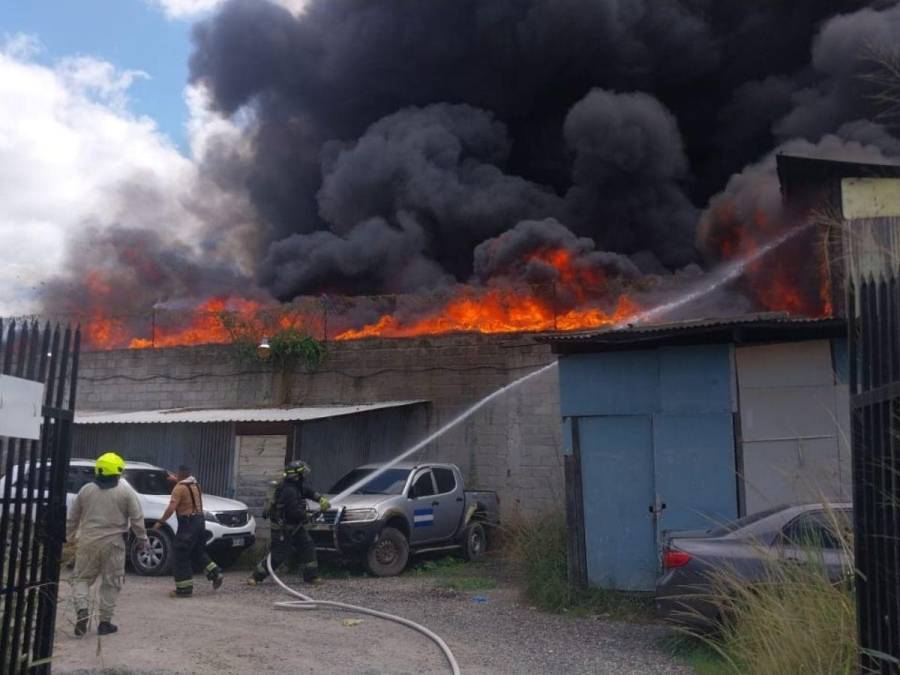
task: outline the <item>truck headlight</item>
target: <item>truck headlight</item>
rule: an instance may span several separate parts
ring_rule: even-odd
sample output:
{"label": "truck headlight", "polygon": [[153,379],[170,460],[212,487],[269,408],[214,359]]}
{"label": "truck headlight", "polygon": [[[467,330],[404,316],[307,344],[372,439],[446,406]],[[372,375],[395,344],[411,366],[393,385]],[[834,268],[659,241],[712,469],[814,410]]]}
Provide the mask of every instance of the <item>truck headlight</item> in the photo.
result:
{"label": "truck headlight", "polygon": [[219,522],[216,514],[212,511],[204,510],[203,514],[206,521],[215,523]]}
{"label": "truck headlight", "polygon": [[353,522],[357,523],[362,522],[369,522],[377,520],[377,511],[374,509],[367,509],[345,509],[342,514],[341,519],[341,523]]}

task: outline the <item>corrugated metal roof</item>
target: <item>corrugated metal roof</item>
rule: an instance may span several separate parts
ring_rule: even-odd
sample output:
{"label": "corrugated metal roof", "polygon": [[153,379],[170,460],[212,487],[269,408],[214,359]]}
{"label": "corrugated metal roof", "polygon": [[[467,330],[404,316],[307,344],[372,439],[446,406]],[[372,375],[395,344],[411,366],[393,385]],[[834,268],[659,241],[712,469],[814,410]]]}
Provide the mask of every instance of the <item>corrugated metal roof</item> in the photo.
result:
{"label": "corrugated metal roof", "polygon": [[241,422],[284,422],[303,421],[348,415],[389,408],[406,406],[428,402],[423,400],[412,400],[408,401],[394,401],[355,405],[277,408],[209,409],[184,408],[178,409],[134,411],[76,411],[75,424],[143,424]]}
{"label": "corrugated metal roof", "polygon": [[757,334],[770,330],[785,332],[797,331],[798,334],[806,329],[834,329],[844,325],[844,320],[833,318],[809,318],[792,316],[785,313],[758,313],[720,318],[707,318],[655,324],[639,324],[605,328],[597,330],[547,334],[537,337],[540,341],[562,345],[566,343],[615,343],[619,344],[649,340],[664,340],[670,337],[723,333],[737,329],[753,329]]}
{"label": "corrugated metal roof", "polygon": [[835,320],[830,318],[809,318],[792,316],[785,313],[770,312],[726,317],[692,319],[680,321],[648,324],[626,324],[622,326],[613,326],[587,331],[577,331],[562,333],[548,333],[539,337],[543,340],[552,342],[560,340],[575,340],[613,334],[639,334],[689,330],[700,328],[723,327],[728,327],[762,323],[797,324],[805,325]]}

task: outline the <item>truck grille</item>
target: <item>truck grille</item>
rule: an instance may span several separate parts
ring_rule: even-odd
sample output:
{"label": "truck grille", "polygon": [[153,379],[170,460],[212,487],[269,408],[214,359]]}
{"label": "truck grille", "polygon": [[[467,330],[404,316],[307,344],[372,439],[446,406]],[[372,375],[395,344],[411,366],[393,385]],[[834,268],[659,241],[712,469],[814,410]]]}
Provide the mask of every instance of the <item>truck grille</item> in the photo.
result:
{"label": "truck grille", "polygon": [[332,525],[335,523],[337,515],[337,510],[330,510],[328,511],[319,513],[315,517],[313,522],[320,524],[325,524]]}
{"label": "truck grille", "polygon": [[226,511],[217,513],[217,518],[222,525],[229,527],[240,527],[246,525],[249,521],[249,512],[246,510],[241,510],[239,511]]}

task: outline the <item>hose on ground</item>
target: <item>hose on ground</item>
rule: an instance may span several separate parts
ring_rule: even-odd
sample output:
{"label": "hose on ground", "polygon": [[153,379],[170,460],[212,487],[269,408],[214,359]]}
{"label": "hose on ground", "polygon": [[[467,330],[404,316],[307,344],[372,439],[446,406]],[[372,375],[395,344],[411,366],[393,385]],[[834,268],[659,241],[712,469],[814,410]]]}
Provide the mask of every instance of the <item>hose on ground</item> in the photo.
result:
{"label": "hose on ground", "polygon": [[402,617],[367,608],[339,602],[316,600],[288,586],[276,575],[271,563],[271,553],[266,558],[267,569],[272,578],[280,588],[290,595],[300,599],[293,601],[276,602],[275,607],[283,609],[315,609],[319,607],[330,607],[342,610],[373,616],[401,624],[421,633],[436,643],[443,653],[452,669],[453,675],[460,675],[460,670],[457,662],[449,647],[441,637],[427,628],[417,623]]}

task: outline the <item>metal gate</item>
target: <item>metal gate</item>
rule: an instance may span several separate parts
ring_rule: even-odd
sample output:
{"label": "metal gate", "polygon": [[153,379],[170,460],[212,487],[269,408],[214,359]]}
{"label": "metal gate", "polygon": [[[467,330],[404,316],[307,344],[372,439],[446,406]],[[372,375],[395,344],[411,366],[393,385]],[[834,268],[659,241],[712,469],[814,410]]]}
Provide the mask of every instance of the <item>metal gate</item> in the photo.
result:
{"label": "metal gate", "polygon": [[[41,412],[40,440],[0,437],[3,478],[0,530],[0,559],[2,563],[2,595],[0,599],[0,673],[50,673],[62,549],[65,538],[66,482],[71,445],[81,331],[45,325],[42,329],[36,322],[19,325],[12,322],[2,340],[2,374],[45,384]],[[3,338],[3,325],[0,321],[0,338]]]}
{"label": "metal gate", "polygon": [[855,544],[858,603],[858,627],[864,672],[900,674],[900,290],[895,273],[888,277],[862,279],[857,288],[849,287],[849,312],[853,445]]}

